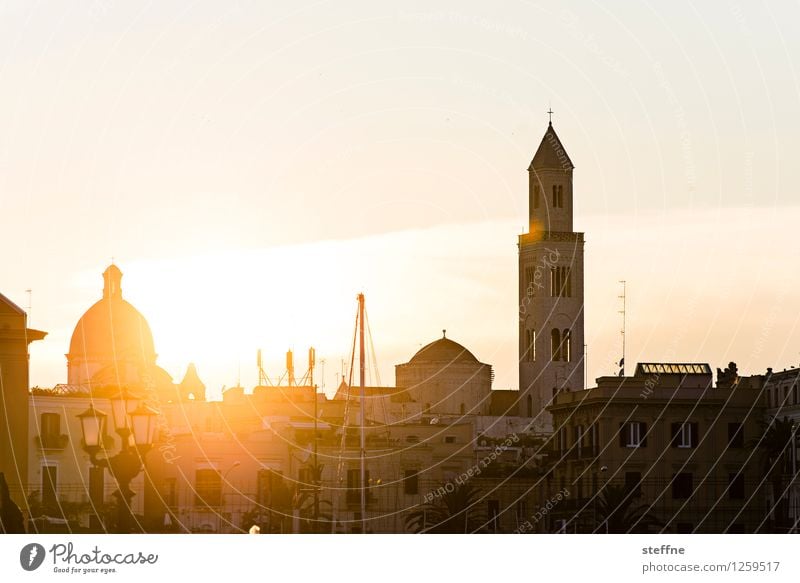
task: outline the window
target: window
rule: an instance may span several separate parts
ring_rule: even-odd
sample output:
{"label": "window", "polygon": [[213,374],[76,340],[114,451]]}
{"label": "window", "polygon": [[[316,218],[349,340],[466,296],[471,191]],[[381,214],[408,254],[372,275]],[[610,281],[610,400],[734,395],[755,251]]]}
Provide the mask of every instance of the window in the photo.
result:
{"label": "window", "polygon": [[105,489],[104,476],[105,469],[102,467],[97,467],[93,466],[89,468],[89,498],[96,511],[102,504],[103,506]]}
{"label": "window", "polygon": [[599,429],[597,423],[592,423],[589,428],[589,446],[592,455],[597,455],[599,451]]}
{"label": "window", "polygon": [[408,435],[406,438],[406,442],[411,444],[418,443],[419,443],[419,437],[415,435]]}
{"label": "window", "polygon": [[164,502],[168,508],[175,508],[177,505],[177,495],[176,478],[166,478],[164,482]]}
{"label": "window", "polygon": [[570,362],[572,357],[571,332],[568,328],[561,331],[557,329],[551,329],[551,347],[552,361],[559,361]]}
{"label": "window", "polygon": [[555,328],[551,330],[551,353],[552,361],[558,361],[562,360],[561,353],[561,331]]}
{"label": "window", "polygon": [[565,329],[562,331],[561,342],[562,342],[561,353],[562,360],[566,362],[571,362],[572,358],[571,343],[571,332],[569,329]]}
{"label": "window", "polygon": [[691,497],[693,490],[693,477],[692,473],[682,472],[673,476],[672,489],[672,497],[675,499],[685,499]]}
{"label": "window", "polygon": [[574,427],[575,449],[576,455],[579,459],[582,455],[583,451],[583,442],[585,437],[584,428],[581,424]]}
{"label": "window", "polygon": [[489,521],[489,528],[490,532],[498,533],[499,527],[499,523],[500,505],[499,500],[487,500],[487,513]]}
{"label": "window", "polygon": [[525,266],[525,293],[527,297],[531,297],[535,296],[536,282],[536,268],[533,266]]}
{"label": "window", "polygon": [[553,208],[563,208],[563,185],[553,185],[552,188]]}
{"label": "window", "polygon": [[56,466],[46,465],[42,467],[42,482],[41,493],[42,491],[41,501],[44,508],[49,511],[56,511],[58,507],[57,493],[58,479],[58,472]]}
{"label": "window", "polygon": [[642,422],[632,421],[620,425],[620,446],[630,448],[646,447],[647,443],[647,424]]}
{"label": "window", "polygon": [[566,451],[568,447],[567,436],[567,428],[563,426],[559,429],[558,436],[558,448],[559,452],[563,455]]}
{"label": "window", "polygon": [[625,491],[631,493],[633,497],[637,497],[637,498],[641,496],[641,472],[625,472]]}
{"label": "window", "polygon": [[41,441],[41,446],[44,448],[53,448],[60,447],[61,434],[60,425],[60,416],[56,413],[43,413],[41,416],[41,433],[40,437]]}
{"label": "window", "polygon": [[525,359],[529,362],[536,362],[536,330],[525,330]]}
{"label": "window", "polygon": [[550,269],[550,297],[572,297],[571,280],[571,268],[568,266],[552,266]]}
{"label": "window", "polygon": [[525,359],[529,362],[535,362],[536,358],[536,331],[529,328],[526,332]]}
{"label": "window", "polygon": [[531,395],[528,395],[526,399],[527,415],[527,417],[533,417],[533,400]]}
{"label": "window", "polygon": [[[347,482],[346,501],[351,504],[356,504],[360,503],[361,497],[360,474],[361,470],[358,468],[356,469],[348,469],[347,474]],[[365,480],[367,485],[365,489],[365,495],[368,500],[369,496],[369,471],[365,469]]]}
{"label": "window", "polygon": [[221,502],[221,496],[222,486],[220,473],[215,469],[197,469],[195,476],[195,487],[196,493],[195,506],[219,506]]}
{"label": "window", "polygon": [[697,447],[698,439],[698,424],[691,422],[686,422],[682,423],[671,423],[671,446],[674,448],[678,448],[685,449]]}
{"label": "window", "polygon": [[460,415],[464,416],[466,411],[465,407],[465,404],[461,402],[460,407]]}
{"label": "window", "polygon": [[271,504],[272,499],[272,495],[281,484],[283,480],[283,474],[276,470],[265,468],[258,471],[256,477],[256,497],[259,504],[267,506]]}
{"label": "window", "polygon": [[745,498],[745,490],[744,475],[741,473],[731,473],[729,476],[728,498],[735,500],[741,500]]}
{"label": "window", "polygon": [[447,444],[452,444],[456,443],[456,437],[451,435],[444,437],[444,443]]}
{"label": "window", "polygon": [[419,491],[419,474],[417,470],[405,470],[403,485],[404,489],[404,493],[407,495],[417,495]]}
{"label": "window", "polygon": [[733,448],[744,448],[744,429],[742,423],[728,423],[728,447]]}
{"label": "window", "polygon": [[526,521],[528,517],[527,504],[526,500],[519,500],[516,504],[516,514],[517,524],[519,525]]}
{"label": "window", "polygon": [[533,208],[539,208],[540,202],[540,187],[537,183],[535,186],[534,184],[533,195]]}

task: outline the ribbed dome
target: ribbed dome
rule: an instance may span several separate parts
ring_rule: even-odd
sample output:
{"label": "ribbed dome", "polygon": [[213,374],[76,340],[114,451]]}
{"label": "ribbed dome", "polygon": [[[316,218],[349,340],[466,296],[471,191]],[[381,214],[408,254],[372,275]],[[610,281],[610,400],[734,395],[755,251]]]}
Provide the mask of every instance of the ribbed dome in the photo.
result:
{"label": "ribbed dome", "polygon": [[156,358],[152,333],[146,320],[136,308],[123,299],[120,285],[122,274],[116,266],[112,265],[104,273],[104,297],[87,310],[77,323],[71,339],[69,352],[67,356],[70,366],[83,367],[88,361],[97,365],[123,361],[134,363],[153,363]]}
{"label": "ribbed dome", "polygon": [[409,363],[435,362],[440,363],[444,362],[448,363],[457,362],[478,363],[477,358],[468,350],[462,345],[447,338],[445,334],[443,337],[423,347],[410,359]]}
{"label": "ribbed dome", "polygon": [[147,322],[138,310],[125,300],[104,298],[96,303],[81,317],[74,330],[70,344],[69,358],[110,359],[153,359],[155,352],[152,334]]}

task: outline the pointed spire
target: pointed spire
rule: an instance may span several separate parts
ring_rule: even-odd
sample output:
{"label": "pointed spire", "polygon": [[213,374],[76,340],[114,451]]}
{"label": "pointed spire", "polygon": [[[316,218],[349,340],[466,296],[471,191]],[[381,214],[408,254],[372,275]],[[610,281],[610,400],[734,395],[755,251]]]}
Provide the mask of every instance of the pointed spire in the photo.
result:
{"label": "pointed spire", "polygon": [[201,401],[205,400],[206,387],[200,378],[194,363],[190,363],[187,368],[187,370],[179,386],[181,395],[183,399],[187,399]]}
{"label": "pointed spire", "polygon": [[104,284],[103,298],[122,298],[121,287],[122,271],[113,263],[103,272]]}
{"label": "pointed spire", "polygon": [[528,169],[529,171],[536,170],[560,170],[571,171],[574,167],[554,128],[550,122],[538,148]]}

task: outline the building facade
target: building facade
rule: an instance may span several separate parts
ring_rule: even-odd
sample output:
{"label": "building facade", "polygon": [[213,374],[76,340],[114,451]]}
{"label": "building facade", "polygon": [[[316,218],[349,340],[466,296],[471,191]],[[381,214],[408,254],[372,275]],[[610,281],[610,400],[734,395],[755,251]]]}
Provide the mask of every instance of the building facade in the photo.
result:
{"label": "building facade", "polygon": [[[763,434],[762,377],[723,378],[714,386],[712,371],[707,364],[638,364],[634,376],[598,378],[596,388],[580,391],[560,391],[550,407],[555,429],[551,439],[551,464],[545,496],[566,487],[575,494],[552,511],[547,527],[550,532],[607,532],[621,532],[724,533],[769,531],[764,482],[758,451],[751,444]],[[613,506],[623,508],[643,507],[647,513],[629,521],[621,516],[609,516],[603,510],[607,498],[616,497]]]}

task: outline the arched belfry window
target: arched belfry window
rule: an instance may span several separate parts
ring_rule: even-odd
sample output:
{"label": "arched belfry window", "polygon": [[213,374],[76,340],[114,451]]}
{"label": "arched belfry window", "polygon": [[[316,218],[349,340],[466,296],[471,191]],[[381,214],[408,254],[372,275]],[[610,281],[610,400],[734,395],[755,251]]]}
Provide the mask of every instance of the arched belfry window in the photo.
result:
{"label": "arched belfry window", "polygon": [[563,208],[563,185],[552,185],[552,204],[553,208]]}
{"label": "arched belfry window", "polygon": [[535,347],[536,343],[536,331],[531,329],[527,329],[526,334],[525,359],[529,362],[536,362],[536,351]]}
{"label": "arched belfry window", "polygon": [[571,332],[569,329],[564,329],[562,332],[561,339],[562,343],[561,350],[561,357],[563,361],[570,362],[572,359]]}
{"label": "arched belfry window", "polygon": [[551,330],[551,357],[552,361],[558,361],[562,360],[562,348],[561,333],[559,329],[555,328]]}

